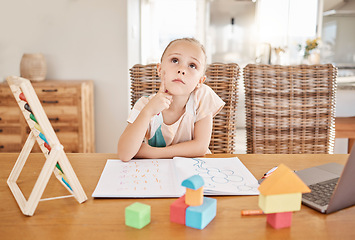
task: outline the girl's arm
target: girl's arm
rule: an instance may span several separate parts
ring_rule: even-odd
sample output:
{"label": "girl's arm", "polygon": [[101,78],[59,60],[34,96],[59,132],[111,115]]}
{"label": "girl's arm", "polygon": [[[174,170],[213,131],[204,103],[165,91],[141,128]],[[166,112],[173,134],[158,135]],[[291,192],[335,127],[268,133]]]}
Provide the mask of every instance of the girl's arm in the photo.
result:
{"label": "girl's arm", "polygon": [[184,157],[195,157],[204,156],[207,152],[211,137],[212,127],[212,114],[195,123],[194,134],[194,139],[192,140],[176,144],[165,147],[152,147],[147,144],[142,144],[141,147],[135,157],[138,158],[151,158],[155,159],[162,158],[172,158],[177,156]]}
{"label": "girl's arm", "polygon": [[135,121],[127,126],[119,140],[117,149],[118,153],[118,158],[123,161],[128,161],[132,159],[137,153],[141,147],[151,119],[152,117],[165,109],[169,108],[172,100],[172,96],[165,92],[164,82],[162,81],[160,88],[157,94],[153,97],[141,111]]}
{"label": "girl's arm", "polygon": [[133,123],[129,123],[119,139],[117,151],[118,153],[118,158],[123,161],[128,161],[132,159],[136,154],[141,146],[148,128],[151,116],[142,111]]}

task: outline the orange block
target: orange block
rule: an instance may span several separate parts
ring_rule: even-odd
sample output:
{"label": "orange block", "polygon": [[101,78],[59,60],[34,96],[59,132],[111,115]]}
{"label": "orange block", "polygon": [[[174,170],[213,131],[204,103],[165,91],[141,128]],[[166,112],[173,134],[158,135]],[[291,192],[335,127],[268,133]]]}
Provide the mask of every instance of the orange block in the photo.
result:
{"label": "orange block", "polygon": [[294,193],[306,193],[311,191],[306,184],[291,170],[286,166],[284,164],[280,164],[276,170],[267,178],[261,183],[258,189],[260,193],[266,196],[269,195],[283,194]]}
{"label": "orange block", "polygon": [[186,188],[185,199],[185,204],[189,205],[190,206],[199,206],[203,204],[203,187],[198,188],[200,189],[195,190],[188,188]]}

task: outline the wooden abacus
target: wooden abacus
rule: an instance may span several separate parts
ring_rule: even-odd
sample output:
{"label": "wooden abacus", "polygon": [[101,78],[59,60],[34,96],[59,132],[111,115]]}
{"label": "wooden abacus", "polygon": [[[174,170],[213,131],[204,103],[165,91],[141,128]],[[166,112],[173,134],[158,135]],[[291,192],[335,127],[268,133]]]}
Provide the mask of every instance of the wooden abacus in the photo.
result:
{"label": "wooden abacus", "polygon": [[[10,175],[7,181],[8,185],[12,192],[23,214],[29,216],[33,215],[38,205],[39,201],[70,197],[75,197],[78,202],[81,203],[87,200],[87,197],[60,143],[36,94],[29,80],[14,76],[9,76],[7,81],[16,100],[23,114],[30,129],[29,135]],[[41,171],[31,192],[27,201],[22,192],[16,183],[34,145],[36,140],[46,159]],[[43,199],[41,198],[51,176],[52,171],[60,182],[71,194],[69,195]]]}

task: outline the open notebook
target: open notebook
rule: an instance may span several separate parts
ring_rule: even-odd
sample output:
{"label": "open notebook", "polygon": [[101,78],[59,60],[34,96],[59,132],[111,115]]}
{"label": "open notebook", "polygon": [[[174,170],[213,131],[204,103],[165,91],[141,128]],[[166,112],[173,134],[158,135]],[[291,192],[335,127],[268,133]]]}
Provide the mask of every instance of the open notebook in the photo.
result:
{"label": "open notebook", "polygon": [[120,160],[109,159],[106,164],[95,190],[91,196],[98,198],[148,198],[171,197],[181,197],[185,192],[185,188],[181,186],[182,181],[191,176],[197,174],[203,177],[205,183],[204,190],[204,195],[258,195],[259,193],[257,189],[259,185],[256,179],[237,157],[227,158],[188,158],[176,157],[173,159],[150,159],[132,160],[129,162],[123,162]]}

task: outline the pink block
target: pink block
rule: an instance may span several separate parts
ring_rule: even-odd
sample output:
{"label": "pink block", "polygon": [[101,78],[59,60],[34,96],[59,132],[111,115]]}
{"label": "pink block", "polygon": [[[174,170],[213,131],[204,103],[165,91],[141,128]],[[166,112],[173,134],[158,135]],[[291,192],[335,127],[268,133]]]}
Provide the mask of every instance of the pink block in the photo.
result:
{"label": "pink block", "polygon": [[186,208],[189,207],[189,206],[185,204],[185,195],[183,195],[183,196],[179,198],[170,205],[170,221],[173,222],[186,225],[185,224],[185,222]]}
{"label": "pink block", "polygon": [[273,228],[278,229],[283,228],[290,227],[292,222],[292,212],[279,212],[281,213],[277,213],[267,214],[267,223],[271,225]]}

